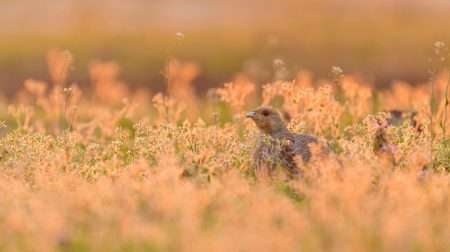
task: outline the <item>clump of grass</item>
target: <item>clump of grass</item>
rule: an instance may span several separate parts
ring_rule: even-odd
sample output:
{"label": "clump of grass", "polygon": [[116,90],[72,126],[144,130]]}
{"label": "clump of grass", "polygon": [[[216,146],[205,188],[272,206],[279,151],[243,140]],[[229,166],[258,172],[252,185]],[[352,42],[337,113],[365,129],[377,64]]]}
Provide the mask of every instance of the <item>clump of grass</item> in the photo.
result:
{"label": "clump of grass", "polygon": [[449,138],[442,140],[436,147],[435,163],[438,171],[450,172],[450,138]]}

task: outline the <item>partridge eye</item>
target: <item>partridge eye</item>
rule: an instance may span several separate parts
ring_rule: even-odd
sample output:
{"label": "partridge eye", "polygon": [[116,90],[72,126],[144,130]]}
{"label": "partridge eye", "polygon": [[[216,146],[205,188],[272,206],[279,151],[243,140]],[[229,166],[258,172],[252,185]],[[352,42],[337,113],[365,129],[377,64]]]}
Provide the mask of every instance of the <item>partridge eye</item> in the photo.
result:
{"label": "partridge eye", "polygon": [[267,116],[271,113],[267,110],[263,110],[262,113],[263,116]]}

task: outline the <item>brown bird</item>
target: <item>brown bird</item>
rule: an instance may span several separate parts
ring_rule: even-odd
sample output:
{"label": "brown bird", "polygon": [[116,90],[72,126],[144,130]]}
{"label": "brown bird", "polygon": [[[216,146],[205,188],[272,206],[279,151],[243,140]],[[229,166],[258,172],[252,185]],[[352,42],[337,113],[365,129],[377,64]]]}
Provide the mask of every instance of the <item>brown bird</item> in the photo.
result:
{"label": "brown bird", "polygon": [[258,128],[262,133],[256,150],[254,154],[257,169],[267,168],[269,173],[269,174],[279,165],[286,169],[292,175],[298,175],[300,171],[297,166],[294,158],[299,155],[305,164],[311,159],[311,152],[309,144],[319,142],[314,136],[292,133],[288,130],[279,113],[273,109],[268,107],[262,107],[254,111],[247,113],[247,117],[252,119]]}
{"label": "brown bird", "polygon": [[389,112],[388,110],[389,117],[387,118],[387,122],[389,125],[396,126],[400,126],[404,123],[408,121],[410,126],[417,129],[418,130],[420,130],[421,126],[422,125],[418,125],[417,118],[417,112],[415,111],[410,111],[394,110],[390,110]]}

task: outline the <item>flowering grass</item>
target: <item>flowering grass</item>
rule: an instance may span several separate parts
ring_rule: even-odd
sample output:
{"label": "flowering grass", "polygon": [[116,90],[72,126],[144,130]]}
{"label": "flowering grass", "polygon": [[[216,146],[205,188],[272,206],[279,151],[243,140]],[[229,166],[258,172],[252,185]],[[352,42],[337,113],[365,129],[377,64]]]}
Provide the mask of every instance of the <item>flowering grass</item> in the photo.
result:
{"label": "flowering grass", "polygon": [[[352,76],[340,75],[338,80],[314,82],[303,72],[295,81],[268,83],[261,88],[242,76],[218,89],[211,90],[204,99],[193,94],[190,82],[197,69],[189,63],[175,62],[167,68],[169,95],[153,94],[146,90],[129,90],[120,79],[118,65],[98,62],[90,66],[92,89],[83,90],[67,81],[72,56],[67,52],[53,51],[48,58],[51,83],[28,79],[16,97],[2,100],[0,110],[2,119],[0,145],[0,251],[381,251],[448,251],[450,246],[450,161],[449,122],[445,96],[449,78],[445,72],[436,77],[435,92],[437,107],[434,115],[430,115],[430,92],[427,86],[396,83],[388,90],[378,90]],[[272,105],[290,116],[289,128],[294,131],[316,135],[329,144],[334,153],[327,157],[317,157],[303,167],[304,178],[295,180],[261,178],[254,171],[252,156],[258,134],[256,127],[244,118],[245,112],[259,104]],[[401,116],[391,113],[393,109],[402,111]],[[177,91],[177,85],[190,88]],[[436,136],[430,137],[431,127]]]}

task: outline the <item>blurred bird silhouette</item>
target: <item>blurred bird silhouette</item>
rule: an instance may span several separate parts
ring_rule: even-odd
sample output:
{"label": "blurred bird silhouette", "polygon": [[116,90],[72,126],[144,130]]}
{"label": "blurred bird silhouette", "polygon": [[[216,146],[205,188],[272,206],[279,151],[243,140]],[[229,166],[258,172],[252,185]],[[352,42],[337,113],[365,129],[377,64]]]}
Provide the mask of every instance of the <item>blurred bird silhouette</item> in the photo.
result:
{"label": "blurred bird silhouette", "polygon": [[311,135],[297,134],[290,132],[287,128],[279,113],[275,110],[269,107],[261,107],[254,111],[247,113],[246,117],[251,118],[262,133],[259,140],[254,156],[255,163],[258,170],[266,169],[269,174],[271,174],[277,166],[281,166],[287,170],[289,175],[296,176],[301,175],[301,171],[298,166],[298,160],[296,156],[304,163],[310,161],[312,154],[309,144],[318,144],[317,138]]}

